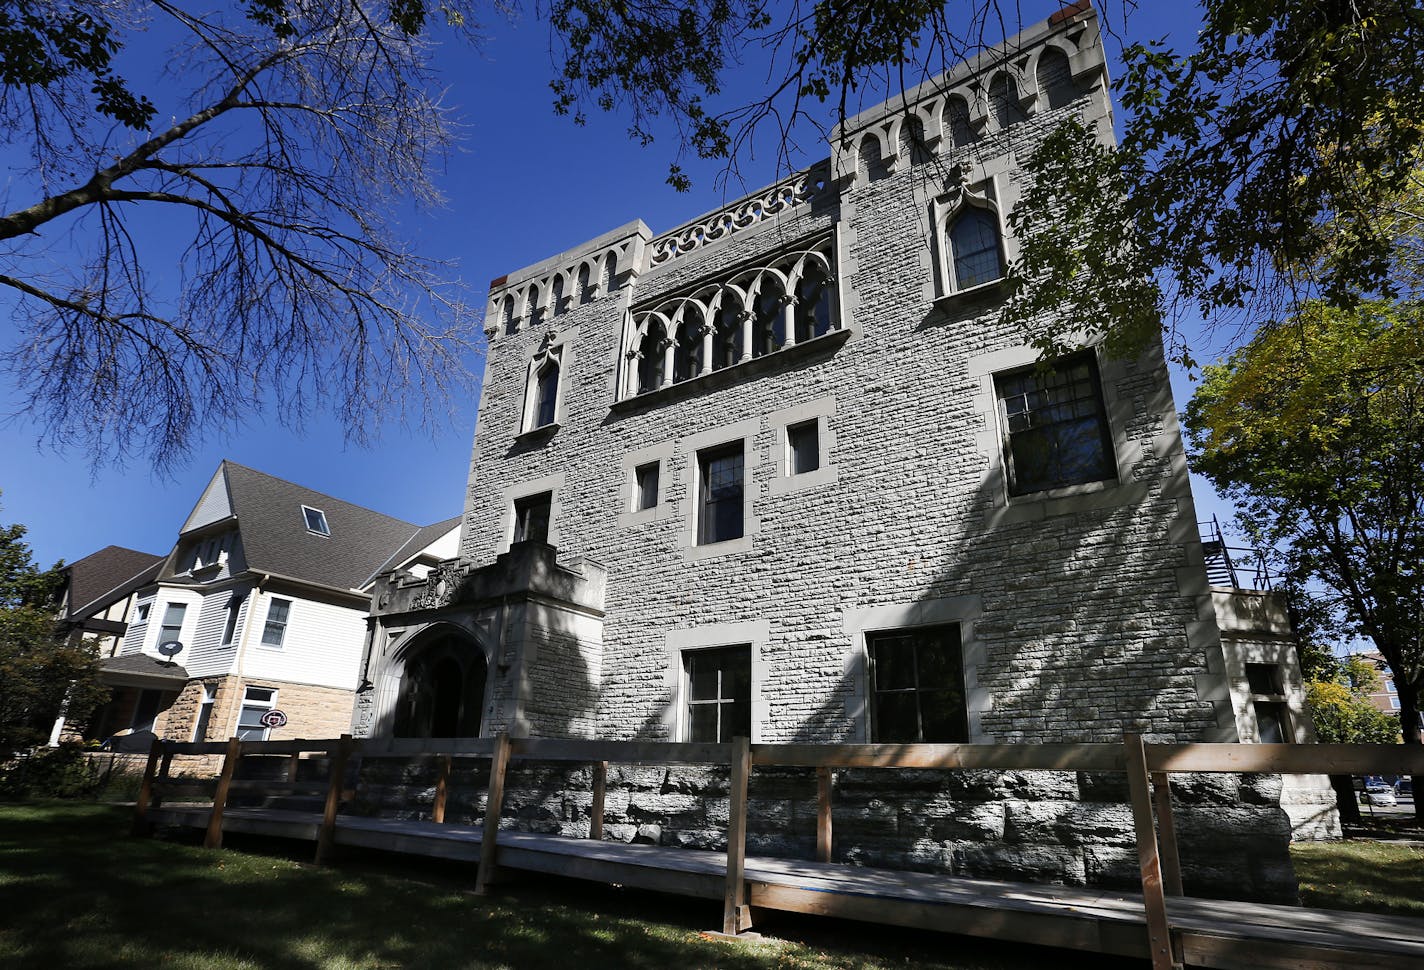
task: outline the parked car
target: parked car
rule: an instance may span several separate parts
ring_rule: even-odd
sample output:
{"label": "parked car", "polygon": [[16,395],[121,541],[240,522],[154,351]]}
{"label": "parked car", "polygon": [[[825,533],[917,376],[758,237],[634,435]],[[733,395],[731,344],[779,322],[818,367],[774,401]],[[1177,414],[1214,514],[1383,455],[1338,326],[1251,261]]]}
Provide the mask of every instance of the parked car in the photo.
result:
{"label": "parked car", "polygon": [[1396,796],[1405,795],[1412,797],[1413,793],[1412,788],[1412,778],[1408,777],[1404,777],[1396,781],[1394,788]]}
{"label": "parked car", "polygon": [[1397,800],[1393,789],[1384,785],[1369,785],[1362,796],[1362,803],[1378,806],[1397,806]]}

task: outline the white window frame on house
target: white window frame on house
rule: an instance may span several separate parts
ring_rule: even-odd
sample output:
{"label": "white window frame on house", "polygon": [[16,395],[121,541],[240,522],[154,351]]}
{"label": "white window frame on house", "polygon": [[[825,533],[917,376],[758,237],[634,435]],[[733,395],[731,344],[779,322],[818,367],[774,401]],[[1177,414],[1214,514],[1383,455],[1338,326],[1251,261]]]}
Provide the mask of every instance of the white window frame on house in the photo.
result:
{"label": "white window frame on house", "polygon": [[[946,300],[974,294],[990,295],[997,292],[1006,277],[1009,259],[1009,254],[1006,242],[1008,235],[997,200],[999,195],[995,178],[991,178],[972,186],[961,185],[952,192],[931,201],[932,248],[935,260],[934,293],[936,300]],[[955,248],[950,237],[954,227],[967,213],[975,217],[984,216],[996,235],[999,276],[962,286],[957,278]]]}
{"label": "white window frame on house", "polygon": [[[832,422],[836,412],[836,397],[830,396],[776,411],[767,416],[767,423],[773,432],[772,463],[776,470],[775,476],[768,483],[769,494],[774,496],[810,489],[821,489],[838,482],[839,473],[832,460],[835,453],[836,440]],[[811,423],[815,425],[817,452],[817,467],[807,472],[795,472],[793,462],[794,458],[791,437],[791,429]]]}
{"label": "white window frame on house", "polygon": [[[265,712],[277,708],[278,689],[249,685],[244,688],[243,702],[239,710],[237,723],[234,732],[242,741],[267,741],[271,730],[260,723],[244,725],[244,721],[257,721]],[[255,712],[255,717],[249,717],[247,712]],[[257,696],[264,693],[268,696],[264,698]]]}
{"label": "white window frame on house", "polygon": [[308,506],[304,504],[301,506],[303,521],[306,531],[310,534],[323,537],[329,537],[331,533],[329,523],[323,510]]}
{"label": "white window frame on house", "polygon": [[749,651],[749,694],[750,740],[755,743],[763,740],[769,709],[760,689],[766,677],[763,655],[769,639],[769,621],[759,620],[737,623],[717,624],[674,630],[667,633],[664,647],[666,687],[670,702],[663,709],[663,724],[668,738],[680,741],[690,741],[692,737],[690,715],[690,686],[687,680],[689,655],[703,652],[736,649]]}
{"label": "white window frame on house", "polygon": [[[993,396],[1000,437],[1000,454],[1008,495],[1013,498],[1060,493],[1066,490],[1105,487],[1119,482],[1118,455],[1096,352],[1092,348],[1054,360],[1052,364],[1059,369],[1039,379],[1037,364],[1001,371],[992,375]],[[1026,481],[1014,449],[1016,435],[1063,426],[1090,418],[1096,425],[1101,464],[1097,472],[1067,476],[1050,480],[1036,478]],[[1062,385],[1054,383],[1068,368],[1087,367],[1086,380],[1072,382],[1069,387],[1087,384],[1087,395],[1034,402],[1028,400],[1030,393],[1042,397],[1052,392],[1062,392]],[[1035,416],[1067,407],[1073,412],[1066,417],[1034,423]],[[1027,379],[1038,385],[1032,392],[1015,393],[1012,384]],[[1076,413],[1083,404],[1091,405],[1092,413]]]}
{"label": "white window frame on house", "polygon": [[[187,612],[187,604],[179,602],[166,602],[162,620],[158,627],[158,632],[155,647],[171,641],[183,643],[182,634]],[[170,636],[168,631],[176,631]]]}
{"label": "white window frame on house", "polygon": [[230,598],[225,611],[224,627],[220,646],[224,648],[232,647],[236,642],[238,635],[240,614],[247,597],[246,593],[234,592]]}
{"label": "white window frame on house", "polygon": [[150,600],[149,602],[140,602],[135,605],[134,624],[146,624],[149,619],[152,603]]}
{"label": "white window frame on house", "polygon": [[[284,648],[286,632],[292,621],[292,608],[294,603],[293,599],[285,597],[269,596],[260,643],[263,648],[278,650]],[[274,618],[274,612],[280,604],[284,608],[280,619]],[[275,643],[268,639],[275,627],[276,631]]]}

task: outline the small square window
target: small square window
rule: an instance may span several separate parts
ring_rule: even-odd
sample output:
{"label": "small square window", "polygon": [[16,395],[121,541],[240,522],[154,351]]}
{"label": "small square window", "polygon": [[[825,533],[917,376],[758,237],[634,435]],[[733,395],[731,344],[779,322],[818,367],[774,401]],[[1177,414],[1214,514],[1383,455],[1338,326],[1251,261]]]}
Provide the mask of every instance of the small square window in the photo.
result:
{"label": "small square window", "polygon": [[552,497],[552,492],[545,492],[518,499],[514,502],[514,530],[512,539],[514,543],[532,541],[544,543],[548,542]]}
{"label": "small square window", "polygon": [[312,533],[323,536],[330,536],[330,531],[324,511],[302,505],[303,514],[307,530]]}
{"label": "small square window", "polygon": [[136,605],[134,623],[146,623],[149,618],[151,603],[141,603]]}
{"label": "small square window", "polygon": [[1397,696],[1390,696],[1389,699],[1390,705],[1393,710],[1401,710],[1401,699]]}
{"label": "small square window", "polygon": [[744,534],[744,460],[743,443],[739,441],[731,445],[698,453],[700,494],[699,544],[709,544],[741,538]]}
{"label": "small square window", "polygon": [[634,511],[643,511],[657,507],[658,501],[660,470],[660,465],[657,461],[638,466],[635,470],[635,482]]}
{"label": "small square window", "polygon": [[820,466],[819,423],[815,420],[788,426],[786,430],[788,453],[788,474],[797,475],[817,470]]}
{"label": "small square window", "polygon": [[738,737],[751,737],[751,665],[749,644],[731,647],[691,651],[684,654],[687,718],[687,737],[689,741],[723,743]]}
{"label": "small square window", "polygon": [[1283,684],[1279,665],[1272,663],[1245,663],[1246,676],[1250,693],[1254,695],[1265,695],[1276,696],[1284,694]]}

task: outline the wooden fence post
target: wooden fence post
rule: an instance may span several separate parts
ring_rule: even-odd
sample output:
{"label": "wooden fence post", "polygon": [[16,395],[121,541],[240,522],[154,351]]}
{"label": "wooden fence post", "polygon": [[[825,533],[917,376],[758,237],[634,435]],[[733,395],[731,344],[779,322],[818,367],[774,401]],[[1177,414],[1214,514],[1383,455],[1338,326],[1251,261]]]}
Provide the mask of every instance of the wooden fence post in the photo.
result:
{"label": "wooden fence post", "polygon": [[348,734],[341,734],[334,751],[329,751],[330,761],[330,775],[322,822],[319,829],[314,861],[317,865],[325,864],[333,843],[335,825],[345,784],[346,767],[354,746],[352,736]]}
{"label": "wooden fence post", "polygon": [[830,862],[832,857],[832,819],[831,815],[832,795],[832,773],[830,767],[822,766],[817,768],[818,797],[817,802],[817,823],[816,848],[818,862]]}
{"label": "wooden fence post", "polygon": [[1180,861],[1171,801],[1169,775],[1164,772],[1156,772],[1151,775],[1154,807],[1156,811],[1164,891],[1166,895],[1179,897],[1184,895],[1182,881]]}
{"label": "wooden fence post", "polygon": [[157,772],[162,750],[162,740],[155,736],[151,743],[142,781],[135,805],[135,810],[131,830],[132,835],[147,835],[150,829],[147,814],[153,796],[155,776]]}
{"label": "wooden fence post", "polygon": [[439,757],[439,766],[432,812],[432,821],[436,823],[443,823],[445,819],[449,782],[452,769],[452,757],[447,754]]}
{"label": "wooden fence post", "polygon": [[751,926],[746,899],[744,870],[745,862],[748,781],[750,770],[750,747],[748,737],[736,737],[731,744],[732,753],[729,798],[729,815],[726,860],[726,882],[724,898],[723,934],[734,935]]}
{"label": "wooden fence post", "polygon": [[592,801],[590,819],[589,840],[602,840],[606,799],[607,761],[599,761],[592,764]]}
{"label": "wooden fence post", "polygon": [[287,781],[294,784],[298,779],[301,751],[293,751],[289,757],[287,769]]}
{"label": "wooden fence post", "polygon": [[1140,733],[1124,733],[1126,764],[1139,860],[1151,959],[1153,970],[1180,970],[1182,964],[1174,959],[1165,901],[1144,745]]}
{"label": "wooden fence post", "polygon": [[487,800],[476,880],[475,893],[482,895],[487,892],[496,861],[496,844],[503,799],[505,776],[510,754],[510,739],[505,732],[496,736],[491,761]]}
{"label": "wooden fence post", "polygon": [[232,736],[228,743],[217,785],[214,793],[212,806],[203,846],[210,849],[220,848],[223,841],[222,820],[233,776],[241,756],[242,743],[237,736]]}

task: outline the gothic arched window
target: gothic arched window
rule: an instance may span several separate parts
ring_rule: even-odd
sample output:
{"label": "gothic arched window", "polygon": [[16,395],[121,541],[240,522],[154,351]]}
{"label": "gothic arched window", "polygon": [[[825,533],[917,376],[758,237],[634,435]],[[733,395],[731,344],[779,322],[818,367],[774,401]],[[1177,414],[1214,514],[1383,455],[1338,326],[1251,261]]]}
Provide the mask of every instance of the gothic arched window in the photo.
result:
{"label": "gothic arched window", "polygon": [[951,275],[950,290],[960,291],[1002,278],[1005,272],[997,219],[992,211],[975,206],[967,206],[949,223],[946,233]]}

